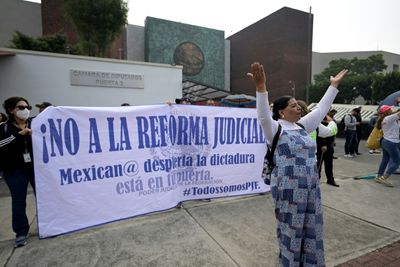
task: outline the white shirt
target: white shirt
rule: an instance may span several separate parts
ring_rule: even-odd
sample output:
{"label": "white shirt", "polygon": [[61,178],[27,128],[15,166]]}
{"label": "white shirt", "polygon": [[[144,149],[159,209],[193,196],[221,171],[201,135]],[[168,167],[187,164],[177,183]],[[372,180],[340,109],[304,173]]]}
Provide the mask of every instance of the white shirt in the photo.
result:
{"label": "white shirt", "polygon": [[[256,91],[257,103],[257,109],[258,119],[269,144],[271,144],[276,133],[278,128],[278,124],[281,124],[283,130],[290,130],[301,129],[301,127],[295,123],[280,119],[276,121],[272,119],[272,113],[269,107],[268,92],[262,93]],[[326,92],[315,109],[300,119],[298,123],[302,124],[307,132],[308,133],[316,129],[329,110],[339,90],[332,86],[330,86]]]}
{"label": "white shirt", "polygon": [[400,113],[397,112],[388,116],[387,116],[383,119],[382,124],[383,137],[387,140],[395,143],[399,143],[400,142],[399,138],[399,134],[400,126],[399,121],[400,117]]}

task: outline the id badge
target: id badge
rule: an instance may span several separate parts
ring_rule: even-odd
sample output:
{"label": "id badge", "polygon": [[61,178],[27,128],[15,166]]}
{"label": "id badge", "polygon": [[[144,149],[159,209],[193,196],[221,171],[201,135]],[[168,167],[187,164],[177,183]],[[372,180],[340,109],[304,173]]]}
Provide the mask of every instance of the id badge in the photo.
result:
{"label": "id badge", "polygon": [[24,160],[24,162],[27,163],[31,162],[31,158],[29,153],[25,153],[23,154]]}

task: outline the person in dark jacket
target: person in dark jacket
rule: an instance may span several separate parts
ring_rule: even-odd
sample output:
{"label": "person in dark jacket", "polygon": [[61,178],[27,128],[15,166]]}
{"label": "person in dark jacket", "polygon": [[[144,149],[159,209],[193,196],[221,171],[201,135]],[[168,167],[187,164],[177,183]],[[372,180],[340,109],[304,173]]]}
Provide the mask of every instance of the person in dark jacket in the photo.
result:
{"label": "person in dark jacket", "polygon": [[[333,136],[325,137],[317,136],[317,160],[319,175],[321,178],[322,163],[324,163],[325,172],[327,179],[327,184],[337,187],[340,186],[335,182],[333,174],[333,160],[335,140],[335,135],[331,135]],[[328,115],[333,113],[328,113],[328,114],[321,123],[326,126],[332,118]]]}
{"label": "person in dark jacket", "polygon": [[361,140],[362,136],[362,125],[361,106],[358,106],[355,110],[355,117],[358,124],[356,125],[357,141],[354,148],[355,148],[355,151],[354,151],[356,155],[361,155],[361,153],[359,151],[359,144]]}
{"label": "person in dark jacket", "polygon": [[29,119],[31,107],[26,99],[21,97],[12,97],[5,100],[3,106],[9,118],[7,122],[0,124],[0,168],[3,172],[3,177],[10,191],[12,200],[12,228],[16,235],[15,247],[20,247],[25,245],[27,241],[27,237],[29,229],[29,224],[26,212],[26,203],[28,184],[29,182],[35,191],[33,164],[32,143],[30,124],[31,120]]}

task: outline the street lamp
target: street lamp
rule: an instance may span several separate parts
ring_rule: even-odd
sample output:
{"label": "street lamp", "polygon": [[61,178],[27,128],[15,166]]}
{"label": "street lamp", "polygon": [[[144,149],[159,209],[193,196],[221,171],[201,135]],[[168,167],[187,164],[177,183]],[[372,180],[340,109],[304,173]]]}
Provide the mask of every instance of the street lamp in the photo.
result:
{"label": "street lamp", "polygon": [[295,89],[296,91],[296,86],[295,81],[289,80],[289,84],[293,85],[292,86],[291,90],[293,91],[293,96],[295,99],[295,93],[296,93]]}

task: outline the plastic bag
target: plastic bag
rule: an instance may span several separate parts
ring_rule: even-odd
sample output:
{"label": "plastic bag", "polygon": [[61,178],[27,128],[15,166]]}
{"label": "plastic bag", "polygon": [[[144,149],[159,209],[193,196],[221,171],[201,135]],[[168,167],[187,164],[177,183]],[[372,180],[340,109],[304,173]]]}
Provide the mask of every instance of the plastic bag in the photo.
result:
{"label": "plastic bag", "polygon": [[383,138],[383,134],[382,130],[377,128],[378,127],[374,127],[369,136],[366,142],[366,146],[370,149],[372,150],[375,149],[379,149],[381,146],[381,139]]}

